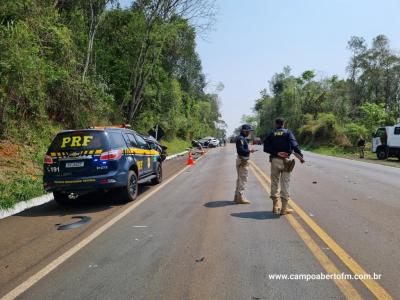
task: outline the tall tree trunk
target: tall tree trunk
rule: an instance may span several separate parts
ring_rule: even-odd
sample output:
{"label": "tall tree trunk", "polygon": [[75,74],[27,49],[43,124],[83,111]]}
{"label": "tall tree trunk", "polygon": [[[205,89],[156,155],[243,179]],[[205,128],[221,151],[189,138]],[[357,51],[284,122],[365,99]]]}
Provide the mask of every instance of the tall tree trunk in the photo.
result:
{"label": "tall tree trunk", "polygon": [[103,5],[100,9],[100,12],[94,12],[93,4],[92,0],[89,0],[90,8],[90,21],[89,32],[88,43],[87,47],[85,63],[84,68],[82,75],[82,82],[84,82],[86,78],[89,68],[93,50],[93,46],[96,33],[99,25],[103,16],[105,7],[109,1],[104,1]]}

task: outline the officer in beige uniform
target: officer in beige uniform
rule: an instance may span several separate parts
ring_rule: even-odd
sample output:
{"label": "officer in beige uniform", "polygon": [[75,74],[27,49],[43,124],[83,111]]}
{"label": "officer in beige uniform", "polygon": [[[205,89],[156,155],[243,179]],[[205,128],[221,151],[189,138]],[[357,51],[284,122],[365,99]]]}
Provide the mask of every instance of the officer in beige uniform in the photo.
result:
{"label": "officer in beige uniform", "polygon": [[[281,216],[293,212],[287,206],[289,198],[289,192],[290,174],[294,166],[294,160],[289,158],[293,151],[295,152],[295,156],[299,159],[301,163],[304,163],[303,155],[293,134],[290,130],[284,128],[284,121],[281,117],[275,120],[276,128],[270,133],[264,142],[264,152],[270,153],[271,171],[271,198],[273,202],[273,213],[277,213],[280,211]],[[278,204],[280,199],[282,206]],[[280,193],[279,190],[279,183],[280,185]]]}
{"label": "officer in beige uniform", "polygon": [[252,148],[250,151],[246,137],[248,137],[250,133],[253,129],[250,125],[244,124],[246,125],[242,125],[240,135],[236,139],[236,147],[238,155],[236,161],[236,167],[238,176],[236,184],[236,187],[234,201],[239,204],[251,204],[244,196],[244,191],[246,187],[248,175],[248,164],[250,153],[256,152]]}

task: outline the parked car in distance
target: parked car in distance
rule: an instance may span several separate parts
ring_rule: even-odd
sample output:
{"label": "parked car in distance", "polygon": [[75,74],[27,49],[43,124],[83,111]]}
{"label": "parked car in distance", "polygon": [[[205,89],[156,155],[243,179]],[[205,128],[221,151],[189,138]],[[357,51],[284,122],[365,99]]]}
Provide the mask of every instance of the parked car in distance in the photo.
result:
{"label": "parked car in distance", "polygon": [[210,148],[214,148],[219,146],[220,144],[219,140],[214,138],[213,138],[211,139],[210,140],[208,146]]}

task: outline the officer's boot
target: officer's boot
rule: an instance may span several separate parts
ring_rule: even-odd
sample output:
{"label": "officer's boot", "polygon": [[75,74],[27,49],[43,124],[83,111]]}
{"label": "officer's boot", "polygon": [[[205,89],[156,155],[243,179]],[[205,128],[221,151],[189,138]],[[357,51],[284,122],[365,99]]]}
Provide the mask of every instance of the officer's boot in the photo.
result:
{"label": "officer's boot", "polygon": [[293,213],[293,209],[291,209],[287,207],[288,201],[282,201],[282,206],[280,211],[280,215],[284,215]]}
{"label": "officer's boot", "polygon": [[234,202],[238,203],[239,201],[239,195],[235,193],[234,200]]}
{"label": "officer's boot", "polygon": [[246,199],[240,194],[235,194],[235,198],[234,201],[238,204],[251,204],[249,203],[251,202]]}
{"label": "officer's boot", "polygon": [[272,199],[273,203],[273,206],[272,213],[276,214],[280,212],[281,208],[279,206],[279,199],[275,198]]}

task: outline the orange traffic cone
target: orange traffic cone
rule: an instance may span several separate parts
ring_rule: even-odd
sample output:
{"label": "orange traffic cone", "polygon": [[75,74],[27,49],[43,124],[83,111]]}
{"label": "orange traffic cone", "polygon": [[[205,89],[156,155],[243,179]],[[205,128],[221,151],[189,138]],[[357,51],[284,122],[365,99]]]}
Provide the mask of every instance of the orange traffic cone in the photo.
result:
{"label": "orange traffic cone", "polygon": [[188,158],[187,165],[191,166],[195,163],[194,162],[191,151],[189,151],[189,152]]}

